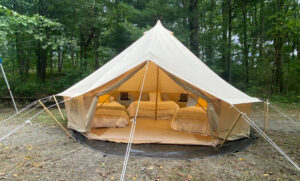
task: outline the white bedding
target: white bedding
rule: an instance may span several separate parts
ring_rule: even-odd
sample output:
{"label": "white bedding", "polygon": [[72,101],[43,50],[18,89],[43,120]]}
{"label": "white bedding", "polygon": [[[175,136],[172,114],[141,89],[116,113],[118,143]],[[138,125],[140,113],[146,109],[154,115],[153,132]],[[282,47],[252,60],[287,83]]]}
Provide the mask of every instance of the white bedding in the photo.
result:
{"label": "white bedding", "polygon": [[205,135],[210,135],[210,128],[208,123],[207,114],[205,110],[204,110],[200,107],[191,106],[191,107],[182,108],[178,109],[173,118],[173,119],[171,123],[171,128],[174,130],[200,134]]}
{"label": "white bedding", "polygon": [[95,111],[94,119],[92,123],[91,128],[96,128],[105,127],[112,128],[119,127],[117,128],[125,127],[128,125],[129,119],[125,106],[122,105],[116,102],[111,102],[109,103],[104,103],[101,107],[101,103],[98,103],[96,113]]}
{"label": "white bedding", "polygon": [[[171,120],[176,111],[179,107],[174,101],[158,101],[157,104],[157,119],[164,120]],[[142,118],[153,119],[155,118],[155,112],[156,102],[154,101],[140,101],[139,109],[138,114],[138,118]],[[136,112],[138,101],[134,101],[136,102],[132,102],[128,108],[127,111],[130,117],[134,117]]]}

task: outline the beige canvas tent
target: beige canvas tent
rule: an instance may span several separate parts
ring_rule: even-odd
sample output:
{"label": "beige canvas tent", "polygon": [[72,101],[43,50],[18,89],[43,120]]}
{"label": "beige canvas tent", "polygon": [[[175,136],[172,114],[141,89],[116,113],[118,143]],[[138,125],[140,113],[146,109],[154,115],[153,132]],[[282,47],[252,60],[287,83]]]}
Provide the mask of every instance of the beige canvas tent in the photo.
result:
{"label": "beige canvas tent", "polygon": [[[82,133],[90,139],[95,139],[119,142],[127,142],[131,125],[131,119],[137,116],[137,123],[133,143],[189,144],[194,145],[217,145],[226,136],[239,114],[232,106],[233,105],[246,114],[251,114],[252,104],[261,100],[249,96],[227,83],[210,69],[181,43],[175,37],[172,32],[168,30],[158,21],[156,25],[130,46],[121,53],[90,75],[73,86],[58,95],[70,100],[65,103],[68,120],[68,127]],[[249,136],[250,128],[246,121],[240,120],[234,128],[228,139],[233,140]]]}

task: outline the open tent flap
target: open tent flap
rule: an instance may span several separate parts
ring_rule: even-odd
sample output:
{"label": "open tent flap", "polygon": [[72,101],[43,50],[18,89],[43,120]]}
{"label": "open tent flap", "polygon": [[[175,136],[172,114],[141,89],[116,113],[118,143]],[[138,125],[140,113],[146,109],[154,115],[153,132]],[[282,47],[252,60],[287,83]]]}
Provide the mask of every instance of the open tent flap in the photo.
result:
{"label": "open tent flap", "polygon": [[[98,98],[98,97],[102,95],[110,92],[117,88],[129,79],[134,75],[142,68],[144,67],[145,63],[145,62],[140,65],[137,66],[131,70],[125,73],[111,81],[98,88],[80,96],[73,98],[69,101],[65,102],[67,117],[68,115],[68,127],[72,129],[76,130],[80,132],[87,132],[91,123],[91,118],[93,118],[96,109]],[[65,101],[69,97],[64,97]]]}
{"label": "open tent flap", "polygon": [[[238,113],[227,103],[187,83],[181,79],[171,74],[159,67],[153,62],[149,61],[148,66],[148,70],[146,76],[143,93],[146,95],[150,92],[154,92],[158,91],[164,98],[172,101],[177,102],[181,93],[186,93],[188,92],[198,98],[199,97],[207,101],[208,105],[207,114],[211,131],[211,136],[218,138],[224,138],[232,125]],[[137,100],[140,89],[141,88],[142,80],[146,67],[144,62],[143,64],[138,66],[106,84],[87,93],[78,97],[74,98],[70,101],[66,102],[66,110],[68,117],[68,127],[76,130],[80,132],[86,132],[90,129],[90,125],[96,109],[95,109],[98,100],[97,97],[104,94],[108,94],[114,96],[115,100],[119,100],[121,92],[127,92],[131,96],[132,100]],[[231,135],[228,139],[231,140],[249,136],[249,132],[250,128],[247,123],[241,120],[236,126]],[[239,109],[247,114],[251,114],[251,103],[249,104],[244,104],[236,105]]]}

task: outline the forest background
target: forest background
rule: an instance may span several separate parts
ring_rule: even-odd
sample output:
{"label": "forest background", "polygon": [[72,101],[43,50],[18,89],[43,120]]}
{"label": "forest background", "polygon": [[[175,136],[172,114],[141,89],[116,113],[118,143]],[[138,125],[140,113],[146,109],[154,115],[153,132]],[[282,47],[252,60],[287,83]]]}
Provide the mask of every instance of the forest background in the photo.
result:
{"label": "forest background", "polygon": [[[0,56],[3,60],[3,65],[14,93],[18,97],[27,97],[36,98],[57,93],[69,87],[100,67],[144,34],[143,32],[154,26],[157,20],[161,20],[164,26],[174,32],[174,35],[208,66],[225,80],[241,90],[253,96],[267,98],[282,102],[293,102],[300,103],[300,10],[298,0],[130,0],[6,0],[0,0]],[[0,76],[0,97],[9,97],[8,91],[2,76]]]}

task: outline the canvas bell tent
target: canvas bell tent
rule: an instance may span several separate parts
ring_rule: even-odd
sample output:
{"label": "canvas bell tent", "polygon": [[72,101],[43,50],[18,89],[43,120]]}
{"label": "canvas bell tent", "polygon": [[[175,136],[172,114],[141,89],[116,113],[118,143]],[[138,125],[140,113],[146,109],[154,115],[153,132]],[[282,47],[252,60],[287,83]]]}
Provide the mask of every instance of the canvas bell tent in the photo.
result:
{"label": "canvas bell tent", "polygon": [[[229,134],[228,141],[250,136],[250,127],[244,120],[237,121],[238,112],[233,106],[247,115],[251,114],[252,104],[261,100],[249,96],[227,83],[210,69],[180,42],[175,37],[172,32],[168,30],[158,21],[156,25],[130,46],[103,66],[87,77],[58,95],[71,100],[65,102],[68,119],[68,127],[81,133],[90,139],[104,140],[127,143],[132,123],[131,119],[137,120],[133,143],[189,144],[194,145],[216,145]],[[235,122],[234,129],[230,130]]]}

